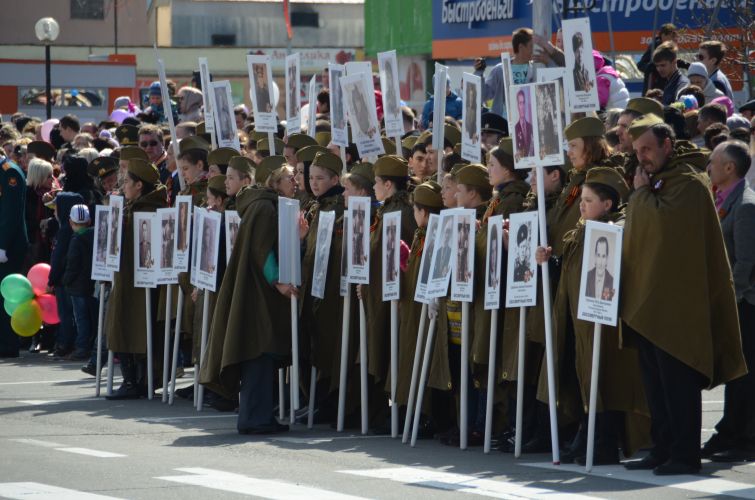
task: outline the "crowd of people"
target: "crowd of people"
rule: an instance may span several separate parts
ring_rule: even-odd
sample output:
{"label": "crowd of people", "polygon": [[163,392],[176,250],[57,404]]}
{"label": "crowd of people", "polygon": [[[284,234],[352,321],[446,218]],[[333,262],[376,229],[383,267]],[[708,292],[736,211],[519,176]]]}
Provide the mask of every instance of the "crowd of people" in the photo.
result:
{"label": "crowd of people", "polygon": [[[460,156],[462,99],[447,85],[442,151],[433,147],[432,97],[419,115],[403,105],[404,131],[400,144],[384,137],[385,154],[372,163],[361,158],[354,143],[342,150],[331,143],[327,71],[317,100],[307,105],[316,116],[314,132],[286,135],[284,122],[273,139],[254,129],[254,116],[243,105],[234,108],[241,148],[214,148],[201,119],[202,91],[168,84],[173,102],[163,107],[159,82],[152,84],[144,112],[126,97],[117,99],[111,120],[83,124],[73,115],[46,121],[18,114],[0,128],[0,279],[46,261],[51,267],[48,289],[56,295],[60,324],[46,326],[22,347],[32,353],[47,352],[57,360],[83,361],[82,371],[96,375],[97,287],[91,277],[94,209],[117,193],[125,198],[120,269],[106,288],[104,331],[107,348],[116,354],[124,382],[107,399],[132,399],[146,396],[146,329],[181,319],[180,367],[202,359],[200,381],[210,392],[206,402],[220,411],[238,411],[238,431],[243,434],[281,433],[289,429],[276,418],[278,368],[291,364],[289,297],[298,296],[301,379],[293,385],[309,388],[310,366],[316,367],[315,422],[332,423],[336,420],[342,352],[347,354],[346,427],[359,426],[359,365],[366,362],[369,375],[369,427],[376,433],[390,430],[390,303],[381,300],[383,216],[400,211],[401,278],[396,406],[406,407],[423,308],[414,298],[418,281],[427,282],[429,268],[420,268],[430,216],[448,208],[474,209],[478,223],[474,257],[475,269],[485,269],[488,218],[546,207],[548,243],[537,248],[537,263],[549,267],[551,290],[540,289],[536,307],[527,308],[522,432],[524,454],[551,451],[543,293],[551,295],[558,425],[562,463],[585,463],[593,336],[592,324],[577,317],[586,221],[610,222],[624,227],[619,325],[603,329],[594,464],[616,464],[643,448],[651,450],[642,460],[625,462],[627,469],[652,469],[657,475],[698,473],[703,458],[724,462],[755,460],[755,376],[747,370],[755,361],[755,193],[748,185],[755,172],[755,100],[735,106],[731,85],[720,67],[727,49],[719,40],[704,41],[691,65],[679,59],[674,26],[664,25],[639,66],[646,73],[644,96],[632,98],[608,57],[594,52],[601,111],[569,115],[564,133],[568,146],[564,165],[545,167],[542,180],[545,199],[538,199],[534,171],[516,169],[500,64],[488,71],[482,58],[475,62],[475,72],[483,78],[482,145],[483,164],[470,164]],[[182,309],[166,310],[166,285],[152,289],[151,312],[134,284],[134,214],[174,206],[178,195],[191,195],[194,205],[218,212],[235,209],[242,218],[229,261],[220,258],[217,291],[210,294],[209,338],[203,357],[199,346],[204,291],[194,289],[182,273],[178,285],[187,297]],[[461,405],[468,409],[468,446],[481,446],[485,428],[491,312],[484,307],[484,279],[476,277],[470,318],[462,318],[462,304],[448,297],[430,301],[427,314],[438,324],[419,428],[420,436],[459,446]],[[519,310],[500,307],[494,419],[497,447],[508,454],[514,451]],[[347,203],[353,195],[371,198],[369,285],[354,285],[349,303],[340,294]],[[302,286],[279,283],[278,197],[298,198]],[[564,66],[564,52],[524,27],[514,32],[512,69],[515,85],[534,81],[538,66]],[[726,383],[724,411],[713,437],[701,446],[701,391]],[[325,277],[314,277],[320,213],[335,213]],[[9,315],[0,311],[0,358],[18,358],[22,340],[11,330]],[[468,400],[460,401],[462,320],[469,321]],[[358,353],[360,306],[366,315],[367,357]],[[500,226],[505,252],[522,241]],[[165,123],[167,109],[177,120],[174,138]],[[322,299],[313,295],[314,280],[325,280]],[[341,351],[343,327],[350,329],[352,341]],[[350,309],[351,324],[342,323],[343,308]],[[192,387],[177,394],[191,399]]]}

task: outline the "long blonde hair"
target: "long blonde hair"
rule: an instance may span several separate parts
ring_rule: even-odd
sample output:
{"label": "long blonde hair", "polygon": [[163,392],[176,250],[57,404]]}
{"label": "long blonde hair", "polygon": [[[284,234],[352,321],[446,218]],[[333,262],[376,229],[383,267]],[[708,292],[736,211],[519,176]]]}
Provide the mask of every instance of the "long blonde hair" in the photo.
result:
{"label": "long blonde hair", "polygon": [[53,172],[53,168],[51,163],[41,158],[34,158],[29,162],[27,174],[27,186],[34,188],[40,187],[44,182]]}
{"label": "long blonde hair", "polygon": [[288,165],[285,165],[271,172],[266,182],[266,187],[278,191],[278,188],[281,181],[287,177],[293,175],[293,171],[292,167]]}

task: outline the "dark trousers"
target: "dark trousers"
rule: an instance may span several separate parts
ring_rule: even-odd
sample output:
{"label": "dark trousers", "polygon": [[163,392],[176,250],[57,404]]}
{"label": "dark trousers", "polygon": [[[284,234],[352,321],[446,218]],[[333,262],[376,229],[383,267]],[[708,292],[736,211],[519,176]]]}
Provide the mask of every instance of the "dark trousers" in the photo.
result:
{"label": "dark trousers", "polygon": [[702,401],[701,392],[706,383],[703,375],[656,346],[640,335],[636,334],[642,376],[651,416],[651,434],[653,441],[653,454],[662,459],[664,458],[699,467],[701,458],[700,452],[702,415]]}
{"label": "dark trousers", "polygon": [[77,352],[89,354],[92,348],[92,343],[97,331],[98,321],[98,305],[96,299],[91,296],[75,296],[71,295],[72,308],[75,321],[76,333],[74,345]]}
{"label": "dark trousers", "polygon": [[76,327],[74,318],[73,307],[70,296],[62,285],[57,285],[54,291],[57,303],[58,314],[60,321],[57,329],[56,346],[64,350],[68,350],[72,348],[76,339]]}
{"label": "dark trousers", "polygon": [[747,374],[726,384],[723,417],[715,427],[721,438],[730,441],[738,447],[755,448],[755,305],[742,301],[738,306],[743,351],[748,370]]}
{"label": "dark trousers", "polygon": [[265,355],[241,363],[241,380],[238,421],[237,426],[238,430],[245,430],[276,425],[274,414],[274,404],[275,395],[273,390],[276,383],[276,371],[273,359]]}
{"label": "dark trousers", "polygon": [[[20,341],[19,336],[12,330],[10,317],[6,312],[4,307],[0,307],[0,356],[11,356],[15,357],[19,355]],[[18,255],[14,252],[8,252],[8,262],[0,264],[0,281],[10,274],[21,273],[23,266],[24,254]]]}

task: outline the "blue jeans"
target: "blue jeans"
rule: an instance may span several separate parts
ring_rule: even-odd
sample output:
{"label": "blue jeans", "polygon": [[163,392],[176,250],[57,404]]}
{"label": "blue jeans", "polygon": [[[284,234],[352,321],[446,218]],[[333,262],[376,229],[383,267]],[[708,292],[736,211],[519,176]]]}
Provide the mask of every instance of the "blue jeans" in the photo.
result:
{"label": "blue jeans", "polygon": [[70,296],[62,285],[55,287],[54,293],[56,298],[58,314],[60,321],[57,327],[56,343],[56,347],[66,350],[70,349],[73,345],[76,337],[76,329],[73,312],[73,308]]}
{"label": "blue jeans", "polygon": [[73,308],[73,314],[75,319],[76,333],[74,346],[78,353],[89,353],[92,348],[92,342],[97,326],[97,317],[98,313],[96,301],[92,296],[70,296]]}

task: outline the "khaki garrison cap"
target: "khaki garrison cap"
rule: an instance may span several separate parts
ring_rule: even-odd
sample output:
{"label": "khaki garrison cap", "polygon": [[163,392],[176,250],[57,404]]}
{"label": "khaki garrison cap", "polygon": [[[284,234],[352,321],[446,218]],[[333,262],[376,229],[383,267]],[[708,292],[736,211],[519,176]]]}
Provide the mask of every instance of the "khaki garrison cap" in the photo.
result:
{"label": "khaki garrison cap", "polygon": [[242,156],[235,156],[230,158],[228,162],[228,167],[233,169],[243,174],[245,174],[251,177],[254,172],[256,167],[252,160],[246,157]]}
{"label": "khaki garrison cap", "polygon": [[192,150],[196,150],[209,151],[211,145],[199,136],[190,136],[183,139],[179,142],[179,154],[183,154],[188,151]]}
{"label": "khaki garrison cap", "polygon": [[229,147],[221,147],[211,151],[208,155],[208,165],[228,165],[231,158],[241,155],[239,151],[233,148]]}
{"label": "khaki garrison cap", "polygon": [[313,138],[307,135],[299,133],[289,135],[287,140],[286,145],[287,146],[298,150],[307,146],[317,145],[317,141]]}
{"label": "khaki garrison cap", "polygon": [[594,167],[588,171],[585,180],[585,184],[601,184],[610,187],[616,191],[622,200],[626,200],[629,194],[629,188],[621,173],[617,169],[606,167]]}
{"label": "khaki garrison cap", "polygon": [[634,141],[637,139],[652,127],[658,124],[664,123],[664,120],[654,114],[648,114],[634,120],[630,125],[628,131]]}
{"label": "khaki garrison cap", "polygon": [[287,165],[285,157],[281,155],[274,155],[276,156],[265,157],[256,167],[255,178],[256,184],[264,184],[272,172],[282,167]]}
{"label": "khaki garrison cap", "polygon": [[386,156],[387,155],[395,155],[396,153],[396,144],[391,140],[386,137],[382,137],[382,141]]}
{"label": "khaki garrison cap", "polygon": [[413,202],[432,208],[442,208],[443,206],[441,191],[441,186],[434,181],[427,181],[417,186],[413,192]]}
{"label": "khaki garrison cap", "polygon": [[208,180],[208,188],[215,191],[225,194],[225,185],[226,175],[216,175]]}
{"label": "khaki garrison cap", "polygon": [[323,147],[327,147],[328,145],[331,141],[331,132],[321,131],[320,132],[316,132],[315,137],[316,143]]}
{"label": "khaki garrison cap", "polygon": [[311,166],[319,167],[330,171],[337,175],[341,175],[343,168],[343,163],[340,157],[328,151],[326,152],[318,152],[313,159]]}
{"label": "khaki garrison cap", "polygon": [[605,133],[605,127],[602,121],[594,117],[584,117],[576,120],[567,126],[564,132],[567,142],[577,138],[592,137],[602,137]]}
{"label": "khaki garrison cap", "polygon": [[317,154],[321,152],[328,152],[329,150],[325,147],[317,145],[307,146],[302,148],[296,152],[296,157],[297,161],[302,162],[312,162]]}
{"label": "khaki garrison cap", "polygon": [[457,183],[476,187],[483,188],[490,187],[489,176],[487,168],[480,164],[471,164],[465,166],[459,170],[456,176]]}
{"label": "khaki garrison cap", "polygon": [[366,162],[361,162],[354,165],[349,173],[350,176],[354,176],[361,177],[368,181],[370,185],[374,184],[374,167],[372,163]]}
{"label": "khaki garrison cap", "polygon": [[[270,151],[269,142],[268,138],[264,138],[257,141],[256,147],[257,151]],[[282,154],[285,146],[284,142],[275,136],[274,140],[274,144],[276,156]]]}
{"label": "khaki garrison cap", "polygon": [[643,115],[649,114],[653,114],[661,118],[664,116],[662,104],[654,99],[643,97],[637,97],[629,100],[625,109],[630,110]]}
{"label": "khaki garrison cap", "polygon": [[141,180],[149,184],[156,185],[159,181],[159,174],[157,168],[150,162],[137,158],[128,160],[128,171]]}
{"label": "khaki garrison cap", "polygon": [[133,159],[140,159],[148,162],[148,157],[145,151],[140,148],[133,146],[125,146],[120,151],[120,160],[127,161]]}
{"label": "khaki garrison cap", "polygon": [[374,175],[382,177],[408,177],[408,164],[403,158],[393,155],[386,155],[379,158],[374,165]]}

